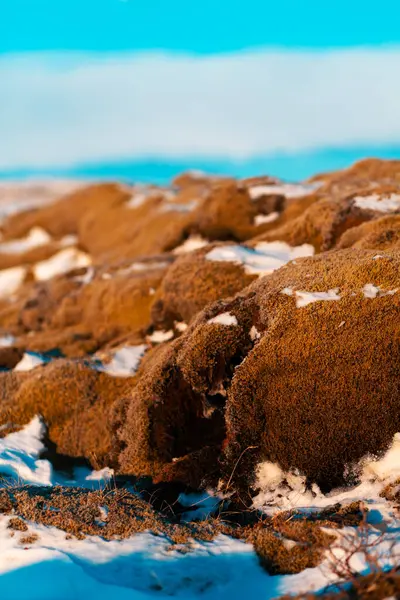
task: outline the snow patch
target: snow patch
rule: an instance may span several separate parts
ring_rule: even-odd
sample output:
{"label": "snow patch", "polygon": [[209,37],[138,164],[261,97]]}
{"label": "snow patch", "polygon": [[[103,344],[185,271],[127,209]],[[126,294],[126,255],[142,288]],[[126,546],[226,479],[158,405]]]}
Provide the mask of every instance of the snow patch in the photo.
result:
{"label": "snow patch", "polygon": [[86,476],[85,479],[87,481],[109,482],[114,476],[114,470],[108,467],[95,471],[93,471]]}
{"label": "snow patch", "polygon": [[169,212],[189,213],[196,208],[198,204],[198,200],[193,200],[193,201],[185,203],[170,202],[166,202],[160,206],[160,212],[164,213]]}
{"label": "snow patch", "polygon": [[316,510],[330,506],[336,503],[350,503],[356,501],[367,501],[371,506],[374,502],[381,503],[382,499],[379,495],[383,486],[396,481],[400,476],[400,433],[396,433],[391,446],[382,458],[378,460],[374,457],[365,456],[359,463],[360,481],[356,486],[342,488],[332,491],[326,495],[322,494],[317,485],[313,483],[311,490],[306,484],[306,478],[296,470],[289,472],[284,472],[278,464],[266,461],[259,464],[256,469],[256,483],[255,488],[260,490],[253,500],[254,507],[268,513],[280,510],[302,509],[309,510]]}
{"label": "snow patch", "polygon": [[253,341],[255,341],[261,337],[261,335],[260,333],[254,325],[253,325],[250,330],[250,339]]}
{"label": "snow patch", "polygon": [[208,320],[207,323],[210,324],[219,324],[225,326],[234,326],[238,325],[238,322],[236,317],[228,312],[227,312],[219,314],[215,317]]}
{"label": "snow patch", "polygon": [[20,431],[8,435],[0,440],[0,473],[17,482],[41,485],[51,485],[52,479],[52,468],[50,462],[39,458],[44,449],[42,439],[46,430],[45,426],[41,418],[36,416]]}
{"label": "snow patch", "polygon": [[5,335],[0,337],[0,346],[1,348],[13,346],[16,340],[16,339],[14,336],[10,335]]}
{"label": "snow patch", "polygon": [[82,275],[74,277],[74,281],[75,281],[82,284],[83,285],[88,285],[93,280],[95,273],[95,269],[92,267],[88,267],[85,273]]}
{"label": "snow patch", "polygon": [[51,203],[68,194],[77,190],[86,184],[81,181],[67,180],[29,181],[13,181],[0,183],[0,221],[12,215],[26,211],[42,207]]}
{"label": "snow patch", "polygon": [[50,279],[55,276],[63,274],[75,269],[85,267],[91,265],[91,259],[89,255],[75,248],[69,248],[62,250],[49,259],[37,263],[33,268],[36,281],[42,281]]}
{"label": "snow patch", "polygon": [[154,331],[152,335],[147,336],[147,338],[150,342],[155,343],[162,343],[171,340],[174,336],[174,332],[171,330],[167,331]]}
{"label": "snow patch", "polygon": [[38,354],[30,352],[25,352],[21,360],[17,364],[14,368],[14,371],[29,371],[41,365],[46,363],[46,361],[43,357]]}
{"label": "snow patch", "polygon": [[372,477],[378,480],[387,482],[388,480],[393,481],[400,477],[400,433],[396,433],[391,446],[384,456],[378,460],[372,459],[365,461],[363,469],[363,477],[364,479]]}
{"label": "snow patch", "polygon": [[371,283],[367,284],[365,284],[362,290],[363,293],[365,298],[373,299],[379,297],[383,297],[389,295],[394,295],[398,290],[397,288],[392,290],[383,290],[379,287],[374,285]]}
{"label": "snow patch", "polygon": [[372,284],[365,284],[363,288],[363,293],[366,298],[370,298],[371,299],[376,298],[379,292],[379,288],[375,286]]}
{"label": "snow patch", "polygon": [[247,274],[267,275],[278,269],[290,261],[296,258],[313,256],[314,252],[314,247],[308,244],[304,244],[300,246],[292,247],[284,242],[277,241],[275,242],[259,242],[254,249],[246,246],[234,245],[217,247],[207,253],[206,258],[208,260],[224,262],[232,262],[242,266]]}
{"label": "snow patch", "polygon": [[19,266],[0,271],[0,298],[6,298],[14,294],[18,289],[23,282],[25,278],[26,274],[26,267]]}
{"label": "snow patch", "polygon": [[[67,478],[65,474],[54,471],[51,463],[46,459],[40,459],[45,447],[42,440],[46,432],[46,427],[41,417],[36,416],[19,431],[11,433],[0,439],[0,487],[3,485],[8,487],[12,484],[49,485],[66,485],[97,489],[110,481],[114,474],[113,470],[106,467],[98,471],[93,471],[86,467],[75,467],[72,478]],[[0,548],[2,541],[0,538]]]}
{"label": "snow patch", "polygon": [[302,197],[314,192],[319,185],[309,185],[282,183],[284,184],[261,185],[251,186],[248,190],[251,199],[256,200],[263,196],[272,195],[283,195],[287,198],[293,199]]}
{"label": "snow patch", "polygon": [[275,221],[279,218],[280,214],[279,212],[273,212],[267,215],[261,214],[255,216],[254,221],[254,225],[258,226],[264,224],[270,223]]}
{"label": "snow patch", "polygon": [[41,246],[48,244],[52,238],[45,230],[39,227],[33,227],[26,237],[1,243],[0,246],[0,254],[20,254]]}
{"label": "snow patch", "polygon": [[111,376],[118,377],[128,377],[134,375],[138,368],[141,359],[144,355],[147,348],[146,344],[136,346],[126,346],[115,351],[110,362],[96,367],[97,370],[106,373]]}
{"label": "snow patch", "polygon": [[184,254],[201,248],[207,245],[210,242],[199,235],[193,235],[183,242],[180,246],[176,247],[173,251],[174,254]]}
{"label": "snow patch", "polygon": [[148,194],[141,192],[134,194],[131,199],[127,202],[126,206],[129,208],[135,209],[140,207],[141,206],[145,203],[149,196]]}
{"label": "snow patch", "polygon": [[[133,263],[127,267],[118,270],[116,274],[125,276],[126,275],[133,272],[144,272],[152,270],[163,269],[169,266],[170,263],[163,261],[155,261],[153,262],[137,262]],[[103,279],[107,279],[111,278],[111,274],[109,277],[104,277],[109,274],[104,273],[102,276]]]}
{"label": "snow patch", "polygon": [[181,515],[182,521],[202,520],[206,519],[216,512],[223,498],[224,497],[210,489],[206,490],[207,491],[196,493],[181,493],[178,498],[178,501],[183,507],[191,509]]}
{"label": "snow patch", "polygon": [[304,307],[310,304],[315,302],[326,301],[336,301],[341,299],[338,293],[338,288],[337,288],[326,291],[328,292],[317,292],[297,291],[295,292],[296,298],[296,307],[299,308]]}
{"label": "snow patch", "polygon": [[64,236],[60,241],[59,239],[58,245],[61,247],[65,248],[71,246],[75,246],[78,244],[78,240],[79,242],[78,236],[72,234]]}
{"label": "snow patch", "polygon": [[388,196],[384,197],[378,194],[372,194],[368,196],[358,196],[354,198],[354,205],[364,210],[372,210],[378,212],[387,213],[396,212],[400,210],[400,194],[393,193]]}

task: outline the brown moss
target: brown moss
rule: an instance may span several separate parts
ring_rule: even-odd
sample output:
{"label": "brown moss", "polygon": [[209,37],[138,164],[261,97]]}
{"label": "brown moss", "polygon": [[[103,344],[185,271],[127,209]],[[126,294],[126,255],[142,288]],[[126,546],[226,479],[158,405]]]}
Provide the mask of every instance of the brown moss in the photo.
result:
{"label": "brown moss", "polygon": [[305,569],[317,567],[324,556],[324,552],[336,538],[325,533],[319,528],[310,524],[300,522],[286,527],[289,536],[283,537],[278,532],[265,528],[253,528],[245,540],[252,543],[262,565],[271,575],[299,573]]}
{"label": "brown moss", "polygon": [[116,269],[104,279],[100,271],[89,284],[81,284],[73,274],[60,277],[56,279],[27,286],[16,303],[0,313],[0,323],[5,329],[18,337],[16,344],[20,350],[27,348],[34,351],[44,352],[56,349],[67,356],[79,357],[96,351],[129,336],[142,344],[144,332],[150,324],[150,308],[163,274],[163,267],[153,268],[149,267],[149,271],[131,272],[125,268]]}
{"label": "brown moss", "polygon": [[226,182],[218,182],[214,185],[209,194],[197,211],[194,216],[196,230],[207,239],[212,240],[235,240],[240,241],[245,240],[255,235],[257,229],[254,225],[254,217],[258,214],[257,207],[251,200],[245,188],[232,181]]}
{"label": "brown moss", "polygon": [[13,369],[18,363],[22,359],[23,351],[17,348],[13,347],[0,347],[0,369]]}
{"label": "brown moss", "polygon": [[[382,261],[373,261],[373,252],[355,254],[347,251],[304,260],[289,266],[254,286],[260,305],[260,320],[269,326],[261,340],[237,369],[229,391],[227,405],[228,451],[234,463],[247,446],[257,446],[258,452],[247,453],[241,469],[250,468],[246,462],[261,459],[278,462],[285,471],[295,467],[325,488],[343,482],[345,467],[357,461],[367,453],[378,453],[386,450],[400,424],[398,420],[399,376],[397,349],[399,337],[398,321],[400,314],[399,297],[390,295],[372,300],[363,297],[362,288],[368,281],[387,290],[398,288],[399,256],[393,255]],[[293,299],[279,292],[286,287],[307,291],[340,288],[341,301],[321,302],[297,309]]]}
{"label": "brown moss", "polygon": [[50,441],[55,445],[58,452],[70,457],[86,457],[96,469],[107,464],[107,456],[111,449],[110,408],[117,398],[127,393],[132,385],[132,378],[115,378],[96,371],[82,364],[61,360],[56,360],[49,364],[26,373],[0,373],[1,391],[0,423],[4,424],[10,422],[22,425],[27,423],[37,414],[42,415],[49,429],[48,434]]}
{"label": "brown moss", "polygon": [[348,193],[353,192],[358,189],[367,189],[372,190],[380,185],[395,186],[400,184],[399,167],[400,161],[396,160],[383,160],[371,158],[367,158],[354,163],[351,167],[339,171],[317,175],[311,178],[310,181],[323,183],[321,190],[333,193]]}
{"label": "brown moss", "polygon": [[[219,533],[217,521],[185,524],[178,524],[156,511],[138,495],[123,489],[114,489],[102,491],[91,491],[77,488],[59,487],[48,488],[30,487],[0,490],[0,507],[5,498],[11,502],[14,513],[29,521],[58,528],[82,540],[87,535],[98,535],[107,540],[114,538],[123,539],[138,533],[149,531],[156,535],[166,535],[173,544],[189,544],[192,539],[211,541]],[[26,541],[20,543],[34,543]]]}
{"label": "brown moss", "polygon": [[294,218],[289,218],[284,212],[281,220],[287,221],[268,232],[257,237],[256,241],[269,241],[278,240],[285,241],[293,246],[309,243],[318,251],[323,251],[332,248],[336,242],[346,230],[356,226],[370,219],[370,215],[354,206],[351,200],[343,200],[323,198],[317,202],[313,201],[308,208],[305,204],[303,212]]}
{"label": "brown moss", "polygon": [[25,536],[21,536],[19,542],[19,543],[23,545],[30,545],[35,543],[40,539],[38,534],[32,533]]}
{"label": "brown moss", "polygon": [[54,241],[54,242],[32,249],[22,253],[17,253],[13,254],[9,253],[1,253],[1,246],[0,249],[0,270],[11,268],[21,265],[33,265],[34,263],[48,259],[60,250],[60,245]]}
{"label": "brown moss", "polygon": [[15,531],[21,531],[25,532],[28,531],[28,527],[26,523],[21,519],[18,517],[14,517],[8,520],[7,528],[11,529]]}
{"label": "brown moss", "polygon": [[77,234],[80,220],[92,207],[101,212],[108,207],[121,204],[129,198],[129,193],[118,184],[105,183],[86,187],[69,194],[53,204],[47,205],[42,208],[12,215],[2,224],[5,240],[23,237],[35,226],[42,228],[54,237],[58,238],[70,234]]}
{"label": "brown moss", "polygon": [[208,304],[222,298],[232,296],[243,288],[250,284],[256,277],[245,273],[242,267],[229,262],[221,262],[209,261],[205,257],[210,248],[189,253],[179,258],[169,269],[164,278],[159,292],[152,307],[152,316],[154,324],[163,324],[167,329],[174,320],[189,322],[193,316]]}
{"label": "brown moss", "polygon": [[[399,297],[393,294],[371,299],[365,298],[362,289],[369,282],[389,292],[399,287],[399,256],[392,252],[377,262],[373,251],[350,251],[346,250],[299,260],[252,284],[232,300],[220,301],[208,307],[194,319],[191,326],[180,339],[157,351],[139,374],[139,381],[131,399],[125,403],[123,423],[119,433],[124,448],[119,460],[122,472],[159,474],[174,458],[180,458],[215,444],[225,444],[226,472],[230,475],[238,459],[240,463],[235,472],[236,483],[251,481],[255,462],[262,459],[277,462],[286,470],[297,468],[325,489],[343,483],[345,470],[366,454],[384,452],[400,424],[398,398],[399,374],[397,348],[398,339]],[[295,298],[281,293],[285,287],[295,290],[322,291],[338,288],[342,300],[335,302],[320,302],[296,309]],[[210,318],[224,311],[236,316],[239,325],[232,327],[206,323]],[[252,325],[256,325],[262,336],[257,343],[249,338]],[[248,447],[256,448],[242,459],[242,454]],[[224,443],[225,420],[227,425],[227,439]]]}
{"label": "brown moss", "polygon": [[385,250],[400,247],[400,215],[391,215],[369,221],[358,226],[347,230],[341,237],[337,245],[338,249],[353,247],[352,248]]}
{"label": "brown moss", "polygon": [[[397,598],[400,593],[400,574],[396,571],[386,572],[382,570],[372,574],[359,576],[349,581],[345,581],[337,586],[335,591],[327,591],[317,595],[322,600],[386,600],[389,598]],[[299,595],[281,596],[279,600],[315,600],[315,594],[308,593]]]}
{"label": "brown moss", "polygon": [[[306,568],[318,566],[325,551],[335,540],[335,536],[324,532],[318,524],[307,520],[305,516],[292,520],[281,514],[271,518],[261,515],[255,516],[252,525],[241,526],[224,518],[224,514],[201,521],[180,522],[179,514],[174,513],[174,506],[166,504],[164,512],[157,510],[139,495],[120,488],[92,491],[86,489],[62,487],[44,488],[35,486],[0,490],[0,513],[3,505],[11,505],[11,509],[16,516],[9,520],[14,530],[27,531],[21,524],[26,526],[23,520],[59,528],[71,536],[81,539],[88,535],[99,535],[106,540],[126,538],[138,533],[149,531],[155,535],[163,535],[171,542],[170,549],[186,552],[191,550],[193,540],[210,542],[220,533],[252,543],[262,566],[271,574],[286,574],[297,573]],[[34,543],[27,538],[24,543]]]}
{"label": "brown moss", "polygon": [[206,469],[205,464],[209,460],[209,473],[215,473],[216,460],[212,460],[208,447],[220,448],[225,436],[224,411],[226,389],[235,368],[242,360],[251,343],[246,328],[250,329],[252,314],[246,314],[240,307],[240,299],[225,307],[238,317],[240,326],[227,327],[206,322],[223,311],[218,303],[201,313],[188,332],[170,344],[158,349],[142,365],[138,375],[138,384],[129,400],[124,401],[123,416],[119,413],[115,425],[123,449],[120,458],[120,468],[123,473],[150,474],[160,480],[160,473],[177,473],[182,465],[173,461],[185,458],[185,465],[195,463],[194,457],[199,450],[202,458],[191,474],[190,480],[192,485],[196,481],[198,486],[203,480]]}
{"label": "brown moss", "polygon": [[[166,465],[176,459],[210,446],[218,445],[222,441],[224,425],[222,415],[217,411],[211,412],[207,411],[201,395],[194,392],[181,376],[173,350],[166,344],[154,354],[152,362],[147,362],[145,371],[140,378],[137,386],[115,417],[115,426],[122,451],[119,457],[119,468],[122,473],[157,476]],[[193,471],[191,479],[200,484],[204,468],[200,468],[201,472]]]}

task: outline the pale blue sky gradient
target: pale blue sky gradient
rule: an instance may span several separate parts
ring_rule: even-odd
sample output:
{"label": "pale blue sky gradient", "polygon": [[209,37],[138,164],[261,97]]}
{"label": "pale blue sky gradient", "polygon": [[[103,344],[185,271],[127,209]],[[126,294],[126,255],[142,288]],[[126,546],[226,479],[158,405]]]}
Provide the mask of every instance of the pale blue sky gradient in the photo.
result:
{"label": "pale blue sky gradient", "polygon": [[0,0],[0,177],[77,175],[95,177],[119,177],[163,181],[187,166],[240,176],[264,172],[295,180],[316,172],[340,168],[363,156],[400,157],[400,4],[398,0],[273,0],[54,0]]}
{"label": "pale blue sky gradient", "polygon": [[398,0],[276,0],[19,0],[1,0],[0,17],[0,52],[13,52],[55,50],[117,51],[159,49],[207,54],[241,50],[247,48],[274,47],[305,48],[348,47],[369,45],[392,44],[400,42],[400,9]]}

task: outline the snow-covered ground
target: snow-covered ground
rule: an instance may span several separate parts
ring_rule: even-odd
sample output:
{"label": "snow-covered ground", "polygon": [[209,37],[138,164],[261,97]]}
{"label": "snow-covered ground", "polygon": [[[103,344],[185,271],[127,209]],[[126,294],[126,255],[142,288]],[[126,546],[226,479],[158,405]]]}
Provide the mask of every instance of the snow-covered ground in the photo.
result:
{"label": "snow-covered ground", "polygon": [[[317,592],[334,581],[328,557],[319,567],[308,569],[297,575],[270,576],[262,569],[251,545],[220,534],[213,542],[194,542],[189,553],[183,553],[170,549],[170,539],[145,532],[124,540],[106,540],[96,535],[78,540],[53,527],[27,522],[28,532],[11,531],[7,526],[12,515],[0,515],[0,555],[1,597],[5,600],[77,600],[90,598],[105,599],[117,597],[126,600],[146,600],[171,597],[199,600],[272,599],[286,593]],[[392,447],[382,460],[365,462],[361,484],[351,490],[334,492],[327,498],[316,489],[311,493],[306,491],[301,477],[282,473],[276,465],[260,464],[258,475],[262,490],[255,500],[256,505],[268,511],[296,507],[301,510],[324,507],[342,501],[364,499],[369,508],[372,540],[381,535],[382,523],[386,525],[386,538],[379,548],[388,552],[394,537],[400,550],[399,530],[392,506],[378,496],[383,484],[394,480],[400,473],[400,436],[396,436]],[[113,474],[109,468],[95,473],[81,467],[70,477],[55,471],[49,461],[41,457],[45,427],[40,418],[36,417],[22,430],[0,439],[0,471],[2,475],[2,486],[29,484],[46,486],[65,485],[97,489],[108,484]],[[197,517],[203,517],[217,506],[219,496],[205,493],[194,497],[181,495],[180,501],[183,506],[198,506]],[[342,556],[342,548],[357,532],[352,527],[337,532],[338,538],[333,554]],[[368,568],[362,555],[355,555],[352,560],[353,567],[363,573]],[[23,538],[36,533],[37,540],[31,543]]]}

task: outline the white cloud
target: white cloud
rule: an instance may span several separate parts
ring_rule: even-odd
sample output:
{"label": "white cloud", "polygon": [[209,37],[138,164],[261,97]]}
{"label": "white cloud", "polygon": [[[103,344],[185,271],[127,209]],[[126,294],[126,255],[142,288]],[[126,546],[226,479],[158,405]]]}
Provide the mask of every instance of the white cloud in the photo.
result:
{"label": "white cloud", "polygon": [[204,156],[237,159],[283,151],[293,151],[331,146],[388,144],[400,142],[400,81],[396,74],[400,68],[400,47],[381,49],[363,49],[322,52],[265,51],[208,57],[199,57],[159,54],[98,56],[89,54],[4,56],[0,58],[0,168],[52,166],[116,158]]}

